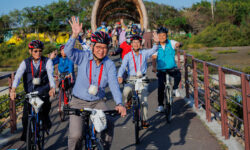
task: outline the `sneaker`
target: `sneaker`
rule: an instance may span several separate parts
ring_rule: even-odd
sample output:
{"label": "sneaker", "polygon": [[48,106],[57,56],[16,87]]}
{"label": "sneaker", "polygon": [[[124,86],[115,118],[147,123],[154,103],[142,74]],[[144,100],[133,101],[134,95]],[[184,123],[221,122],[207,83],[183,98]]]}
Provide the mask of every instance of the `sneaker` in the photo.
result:
{"label": "sneaker", "polygon": [[148,122],[146,121],[142,121],[141,123],[143,128],[145,129],[149,127],[150,126]]}
{"label": "sneaker", "polygon": [[180,90],[177,89],[173,90],[173,96],[178,97],[180,97],[181,96],[179,91]]}
{"label": "sneaker", "polygon": [[160,112],[164,112],[164,110],[163,106],[158,106],[157,110],[155,111]]}

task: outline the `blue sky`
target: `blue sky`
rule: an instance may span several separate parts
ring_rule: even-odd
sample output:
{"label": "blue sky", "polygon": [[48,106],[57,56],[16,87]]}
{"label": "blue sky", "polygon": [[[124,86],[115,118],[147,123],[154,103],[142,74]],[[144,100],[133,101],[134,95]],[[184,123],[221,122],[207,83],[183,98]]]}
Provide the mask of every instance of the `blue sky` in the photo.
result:
{"label": "blue sky", "polygon": [[[11,11],[15,9],[21,10],[22,9],[26,7],[37,6],[43,6],[59,0],[0,0],[0,16],[4,14],[8,14]],[[184,7],[189,7],[193,5],[191,4],[198,2],[203,1],[201,0],[149,0],[147,1],[152,1],[154,2],[166,4],[174,7],[178,9],[180,9]]]}

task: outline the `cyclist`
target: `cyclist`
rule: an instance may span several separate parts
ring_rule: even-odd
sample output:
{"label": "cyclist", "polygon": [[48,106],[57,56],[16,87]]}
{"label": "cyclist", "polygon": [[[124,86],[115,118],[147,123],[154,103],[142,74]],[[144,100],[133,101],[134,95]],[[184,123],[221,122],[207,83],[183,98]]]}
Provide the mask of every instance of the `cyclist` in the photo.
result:
{"label": "cyclist", "polygon": [[[21,78],[23,77],[23,83],[25,92],[28,93],[35,91],[39,91],[39,95],[40,94],[44,96],[39,97],[44,101],[44,103],[41,110],[41,119],[42,119],[44,124],[43,124],[45,129],[49,130],[51,126],[51,122],[49,116],[51,105],[49,98],[55,95],[55,84],[53,76],[53,70],[54,70],[52,61],[49,58],[42,56],[42,52],[44,47],[42,42],[38,40],[34,40],[30,42],[28,46],[31,57],[28,58],[23,60],[17,70],[14,81],[12,85],[12,87],[10,95],[11,100],[14,100],[16,96],[16,89],[19,84]],[[23,114],[22,120],[23,130],[21,138],[22,142],[26,140],[26,136],[28,121],[28,115],[30,110],[30,106],[28,102],[24,101]]]}
{"label": "cyclist", "polygon": [[118,49],[113,52],[110,53],[111,56],[115,56],[116,55],[121,54],[121,58],[123,59],[126,54],[130,52],[132,47],[131,44],[130,40],[131,36],[132,35],[127,35],[126,37],[126,41],[125,41],[120,45]]}
{"label": "cyclist", "polygon": [[108,28],[106,26],[106,22],[102,22],[100,27],[97,28],[97,31],[101,31],[107,33],[108,33]]}
{"label": "cyclist", "polygon": [[[126,109],[122,103],[122,95],[120,91],[119,86],[117,79],[116,72],[116,68],[114,62],[110,60],[107,56],[108,50],[108,46],[110,41],[110,37],[106,33],[101,31],[93,33],[91,37],[92,46],[92,52],[79,50],[74,48],[75,42],[78,35],[82,29],[82,23],[80,24],[78,19],[73,16],[70,22],[69,20],[72,30],[72,37],[68,41],[64,49],[66,54],[74,63],[78,65],[78,74],[73,90],[73,96],[69,106],[72,108],[81,109],[86,107],[104,110],[108,110],[107,106],[104,100],[105,92],[105,87],[109,86],[116,104],[115,108],[121,115],[123,118],[126,114]],[[82,117],[71,115],[70,118],[69,128],[68,147],[70,149],[80,149],[82,134],[82,124],[83,122]],[[108,128],[101,133],[101,138],[102,138],[105,149],[109,149],[112,141],[113,128],[114,128],[113,122],[107,117],[107,124]]]}
{"label": "cyclist", "polygon": [[[127,71],[129,78],[130,79],[134,79],[139,78],[146,75],[147,67],[147,59],[153,55],[157,50],[159,46],[155,44],[152,49],[145,50],[141,50],[141,46],[142,38],[138,35],[133,35],[131,38],[132,51],[127,54],[122,61],[122,64],[118,72],[118,82],[120,83],[124,82],[122,77],[127,67],[128,67]],[[148,107],[147,100],[148,90],[146,85],[143,90],[140,98],[142,111],[142,125],[145,129],[146,128],[150,125],[147,121],[148,117],[147,115],[147,111]],[[131,98],[133,85],[128,84],[124,86],[123,94],[126,105],[129,107],[131,103]],[[156,34],[154,34],[154,41],[158,44],[159,40]]]}
{"label": "cyclist", "polygon": [[[175,49],[179,47],[180,43],[173,40],[169,40],[167,39],[168,29],[164,27],[161,27],[157,29],[157,33],[159,38],[160,43],[159,47],[158,52],[153,55],[152,57],[152,61],[153,67],[152,71],[156,73],[157,71],[158,83],[158,106],[157,110],[158,112],[162,112],[164,111],[163,104],[164,96],[164,92],[166,77],[166,73],[167,73],[174,78],[174,82],[173,91],[176,97],[179,97],[180,95],[178,91],[178,86],[181,79],[181,74],[177,67],[175,60]],[[157,65],[157,70],[156,67],[156,63]]]}
{"label": "cyclist", "polygon": [[55,53],[52,53],[52,55],[50,57],[51,60],[52,58],[53,64],[54,65],[58,64],[58,69],[59,73],[67,73],[69,74],[66,78],[65,82],[66,88],[69,88],[73,86],[73,83],[75,79],[74,68],[74,63],[68,58],[64,52],[64,49],[65,45],[61,45],[60,48],[61,55],[59,56],[57,55],[56,57]]}

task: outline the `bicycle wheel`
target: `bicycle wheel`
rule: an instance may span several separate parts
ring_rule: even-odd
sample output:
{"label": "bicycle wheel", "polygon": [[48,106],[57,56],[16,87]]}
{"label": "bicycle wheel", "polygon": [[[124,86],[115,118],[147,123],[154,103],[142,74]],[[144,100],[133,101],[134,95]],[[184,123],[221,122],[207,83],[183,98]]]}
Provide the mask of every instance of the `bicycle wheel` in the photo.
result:
{"label": "bicycle wheel", "polygon": [[39,150],[43,150],[44,148],[44,140],[45,132],[43,128],[42,127],[42,121],[41,124],[36,125],[40,127],[38,129],[40,130],[36,133],[38,133],[37,138],[37,142],[38,148]]}
{"label": "bicycle wheel", "polygon": [[139,124],[140,120],[140,112],[139,105],[138,101],[140,100],[136,99],[138,100],[132,100],[137,102],[134,104],[134,110],[133,108],[134,113],[133,111],[134,115],[134,119],[135,133],[135,140],[136,144],[139,144],[140,143],[139,136],[139,132],[140,128]]}
{"label": "bicycle wheel", "polygon": [[64,121],[65,119],[65,115],[63,110],[64,102],[64,92],[62,88],[60,88],[59,95],[59,104],[58,108],[61,121]]}
{"label": "bicycle wheel", "polygon": [[36,150],[35,137],[35,123],[34,125],[35,119],[33,118],[29,118],[28,123],[26,137],[26,150]]}
{"label": "bicycle wheel", "polygon": [[166,88],[166,93],[165,97],[166,101],[166,106],[165,110],[166,118],[167,122],[170,123],[172,118],[172,93],[169,87]]}

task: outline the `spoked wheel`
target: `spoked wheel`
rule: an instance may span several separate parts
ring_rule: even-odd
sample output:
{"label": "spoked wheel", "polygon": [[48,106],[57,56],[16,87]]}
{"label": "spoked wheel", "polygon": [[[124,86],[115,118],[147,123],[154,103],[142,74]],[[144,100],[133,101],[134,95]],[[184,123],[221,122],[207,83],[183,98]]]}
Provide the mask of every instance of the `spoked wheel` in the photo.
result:
{"label": "spoked wheel", "polygon": [[172,118],[172,94],[170,89],[168,87],[166,90],[166,97],[165,95],[166,102],[165,111],[167,123],[170,123]]}
{"label": "spoked wheel", "polygon": [[35,139],[36,138],[35,135],[35,127],[34,122],[35,122],[34,118],[30,118],[28,121],[27,131],[26,136],[26,150],[36,150],[36,146]]}
{"label": "spoked wheel", "polygon": [[65,119],[65,115],[63,110],[64,102],[64,93],[62,89],[60,89],[59,94],[59,104],[58,108],[61,121],[64,121]]}

